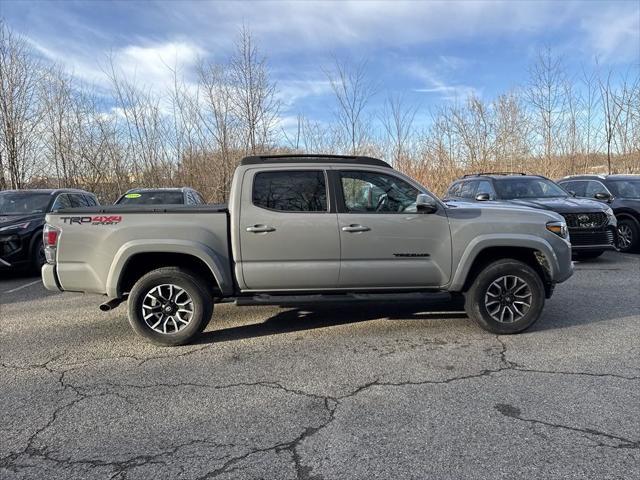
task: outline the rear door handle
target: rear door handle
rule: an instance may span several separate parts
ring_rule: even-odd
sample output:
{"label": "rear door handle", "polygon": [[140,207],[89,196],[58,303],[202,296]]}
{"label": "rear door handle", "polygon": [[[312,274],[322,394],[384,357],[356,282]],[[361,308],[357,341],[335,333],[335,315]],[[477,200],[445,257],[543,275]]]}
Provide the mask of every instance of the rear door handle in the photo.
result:
{"label": "rear door handle", "polygon": [[342,227],[342,231],[347,232],[353,233],[370,231],[371,230],[369,227],[361,225],[356,224],[352,224],[352,225]]}
{"label": "rear door handle", "polygon": [[265,233],[272,232],[276,230],[274,227],[267,225],[254,225],[246,228],[247,233],[248,232],[255,233]]}

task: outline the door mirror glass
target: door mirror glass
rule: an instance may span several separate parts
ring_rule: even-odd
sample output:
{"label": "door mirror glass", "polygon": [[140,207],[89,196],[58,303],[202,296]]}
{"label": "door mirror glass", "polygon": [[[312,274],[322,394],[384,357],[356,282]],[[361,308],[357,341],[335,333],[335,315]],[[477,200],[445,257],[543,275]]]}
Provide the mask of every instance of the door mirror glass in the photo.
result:
{"label": "door mirror glass", "polygon": [[603,192],[599,192],[594,195],[594,198],[598,200],[607,201],[611,199],[611,195],[609,193]]}
{"label": "door mirror glass", "polygon": [[490,199],[490,194],[488,193],[478,193],[475,198],[477,202],[478,201],[489,201]]}
{"label": "door mirror glass", "polygon": [[418,194],[416,200],[416,208],[418,212],[423,213],[433,213],[437,211],[438,207],[437,203],[431,196],[424,194]]}

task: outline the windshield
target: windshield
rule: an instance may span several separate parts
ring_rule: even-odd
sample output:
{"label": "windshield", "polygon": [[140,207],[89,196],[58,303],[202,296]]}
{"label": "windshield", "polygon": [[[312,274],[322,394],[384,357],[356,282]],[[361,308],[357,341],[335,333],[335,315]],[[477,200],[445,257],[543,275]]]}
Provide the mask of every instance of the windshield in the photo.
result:
{"label": "windshield", "polygon": [[640,179],[631,179],[627,180],[609,180],[608,185],[607,185],[612,192],[614,196],[618,197],[627,198],[640,199]]}
{"label": "windshield", "polygon": [[45,213],[51,199],[51,195],[47,193],[19,192],[0,192],[0,214],[20,214]]}
{"label": "windshield", "polygon": [[568,193],[553,182],[544,178],[511,177],[496,179],[495,184],[498,198],[507,200],[511,199],[542,198],[567,197]]}
{"label": "windshield", "polygon": [[184,200],[182,192],[178,191],[146,191],[142,192],[134,192],[123,195],[115,204],[132,205],[169,205],[184,204]]}

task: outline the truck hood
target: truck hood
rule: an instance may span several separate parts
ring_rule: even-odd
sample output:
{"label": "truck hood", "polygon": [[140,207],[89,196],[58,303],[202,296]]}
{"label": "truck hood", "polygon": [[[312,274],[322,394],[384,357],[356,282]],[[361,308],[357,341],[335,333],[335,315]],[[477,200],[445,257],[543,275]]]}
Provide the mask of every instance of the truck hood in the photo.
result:
{"label": "truck hood", "polygon": [[470,213],[475,211],[480,212],[490,210],[497,214],[501,212],[510,212],[508,213],[518,212],[529,215],[534,214],[546,216],[549,220],[564,220],[555,210],[547,209],[541,209],[546,211],[542,212],[540,207],[536,207],[523,204],[510,203],[497,201],[474,202],[458,200],[447,200],[443,202],[452,211],[458,211],[463,210]]}
{"label": "truck hood", "polygon": [[564,198],[560,197],[554,198],[542,198],[520,199],[506,200],[509,204],[553,211],[559,213],[581,213],[604,212],[609,208],[603,203],[593,200],[569,197]]}

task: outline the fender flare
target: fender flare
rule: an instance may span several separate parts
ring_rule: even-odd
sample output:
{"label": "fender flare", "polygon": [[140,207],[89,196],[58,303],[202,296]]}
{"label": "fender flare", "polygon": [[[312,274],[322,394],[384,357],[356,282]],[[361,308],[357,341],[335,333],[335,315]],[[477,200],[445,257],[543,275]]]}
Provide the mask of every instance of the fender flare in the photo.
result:
{"label": "fender flare", "polygon": [[197,242],[183,240],[139,239],[124,243],[116,253],[108,273],[106,287],[107,295],[111,298],[119,298],[121,294],[119,287],[121,276],[131,258],[136,255],[150,253],[177,253],[192,256],[202,261],[210,270],[223,294],[228,295],[233,291],[233,284],[227,272],[229,268],[225,268],[225,260],[207,245]]}
{"label": "fender flare", "polygon": [[496,247],[523,248],[540,251],[546,258],[550,269],[549,274],[551,279],[555,279],[559,270],[559,261],[553,248],[544,238],[532,235],[522,234],[510,234],[508,238],[500,234],[487,234],[475,238],[468,244],[461,257],[455,271],[449,288],[453,291],[462,291],[472,266],[483,250]]}

